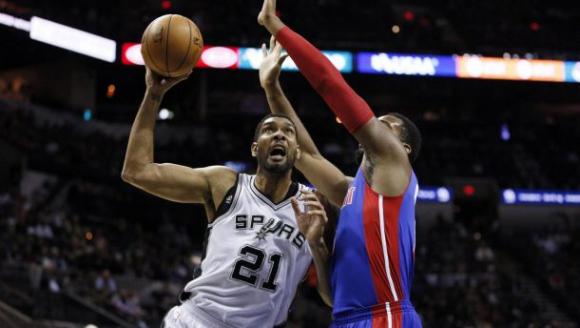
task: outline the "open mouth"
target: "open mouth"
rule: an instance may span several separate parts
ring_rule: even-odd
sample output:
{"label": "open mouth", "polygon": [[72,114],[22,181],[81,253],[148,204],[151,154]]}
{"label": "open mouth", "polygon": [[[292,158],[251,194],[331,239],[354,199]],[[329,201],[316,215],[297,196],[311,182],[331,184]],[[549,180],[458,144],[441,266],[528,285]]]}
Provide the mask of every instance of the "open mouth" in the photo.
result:
{"label": "open mouth", "polygon": [[286,150],[284,147],[280,146],[274,146],[271,150],[269,154],[269,157],[274,160],[282,160],[286,155]]}

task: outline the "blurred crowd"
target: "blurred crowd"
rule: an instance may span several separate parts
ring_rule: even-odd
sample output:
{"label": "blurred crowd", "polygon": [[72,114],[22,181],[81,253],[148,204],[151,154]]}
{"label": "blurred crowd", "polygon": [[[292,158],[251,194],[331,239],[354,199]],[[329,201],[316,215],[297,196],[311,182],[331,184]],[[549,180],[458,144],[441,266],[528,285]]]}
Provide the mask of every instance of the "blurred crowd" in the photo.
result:
{"label": "blurred crowd", "polygon": [[[580,274],[580,265],[578,258],[580,247],[579,239],[580,235],[579,231],[571,229],[569,222],[557,222],[539,231],[532,233],[513,233],[506,242],[512,252],[519,255],[523,266],[528,270],[545,292],[557,300],[559,306],[571,313],[580,313],[580,303],[578,295],[580,295],[580,284],[578,278]],[[514,240],[520,240],[517,244]]]}
{"label": "blurred crowd", "polygon": [[435,225],[423,233],[419,238],[416,254],[416,270],[413,294],[415,304],[421,313],[424,321],[431,327],[561,327],[563,323],[543,312],[540,304],[526,293],[526,286],[519,276],[509,272],[501,262],[501,251],[490,245],[491,236],[475,231],[471,231],[460,223],[444,219],[440,217]]}

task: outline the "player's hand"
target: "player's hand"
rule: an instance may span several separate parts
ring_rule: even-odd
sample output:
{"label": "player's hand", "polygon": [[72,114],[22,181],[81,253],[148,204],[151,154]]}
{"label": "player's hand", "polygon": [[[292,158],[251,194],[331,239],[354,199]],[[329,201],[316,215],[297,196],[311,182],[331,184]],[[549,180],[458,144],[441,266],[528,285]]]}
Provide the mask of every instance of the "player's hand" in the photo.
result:
{"label": "player's hand", "polygon": [[263,26],[274,36],[278,31],[284,27],[284,25],[280,19],[276,14],[276,0],[264,0],[262,8],[259,14],[257,19],[259,24]]}
{"label": "player's hand", "polygon": [[162,76],[154,72],[146,66],[146,84],[147,90],[151,92],[154,96],[162,96],[170,89],[178,83],[186,79],[190,76],[191,72],[178,77],[171,78]]}
{"label": "player's hand", "polygon": [[266,44],[262,44],[262,54],[263,58],[259,70],[259,74],[260,84],[262,88],[266,88],[276,84],[278,81],[280,74],[282,65],[285,60],[288,56],[288,54],[282,54],[282,47],[276,40],[273,35],[270,40],[269,48],[267,48]]}
{"label": "player's hand", "polygon": [[300,197],[300,200],[303,201],[306,211],[302,212],[300,208],[298,200],[296,198],[292,198],[291,202],[298,223],[299,229],[305,236],[310,245],[313,246],[321,243],[323,239],[324,229],[328,219],[324,208],[315,194],[310,191],[304,191]]}

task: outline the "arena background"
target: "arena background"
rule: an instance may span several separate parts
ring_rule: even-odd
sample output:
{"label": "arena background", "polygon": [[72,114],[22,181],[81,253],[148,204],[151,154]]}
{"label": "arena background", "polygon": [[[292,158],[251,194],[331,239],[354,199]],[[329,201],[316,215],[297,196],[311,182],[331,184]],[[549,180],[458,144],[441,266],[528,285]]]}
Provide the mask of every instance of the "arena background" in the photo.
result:
{"label": "arena background", "polygon": [[[170,91],[163,102],[156,132],[156,162],[175,162],[194,167],[224,163],[246,173],[256,168],[249,151],[254,126],[268,109],[257,79],[258,47],[270,37],[255,21],[262,1],[155,0],[95,1],[1,0],[0,13],[0,327],[158,327],[165,312],[176,303],[178,293],[199,265],[206,220],[201,206],[174,204],[148,195],[122,182],[119,177],[129,129],[144,91],[144,73],[135,46],[148,22],[165,13],[180,13],[199,25],[208,48],[191,77]],[[413,301],[426,327],[576,327],[580,317],[580,4],[573,2],[527,0],[499,1],[398,1],[279,0],[279,9],[287,23],[328,53],[350,84],[367,100],[378,115],[397,110],[413,118],[423,132],[424,146],[415,168],[422,188],[417,208],[418,233]],[[291,64],[282,74],[282,85],[324,154],[349,174],[355,174],[353,152],[357,145]],[[331,312],[316,295],[314,274],[299,288],[287,327],[328,327]],[[84,34],[69,30],[67,26],[90,33]]]}

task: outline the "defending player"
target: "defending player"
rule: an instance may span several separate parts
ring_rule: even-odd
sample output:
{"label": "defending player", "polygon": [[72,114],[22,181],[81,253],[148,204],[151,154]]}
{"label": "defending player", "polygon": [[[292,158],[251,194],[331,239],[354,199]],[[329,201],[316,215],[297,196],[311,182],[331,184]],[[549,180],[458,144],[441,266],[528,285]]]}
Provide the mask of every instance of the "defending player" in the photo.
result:
{"label": "defending player", "polygon": [[298,141],[303,156],[294,164],[320,191],[336,204],[343,205],[335,234],[335,244],[332,255],[331,275],[334,327],[421,327],[421,322],[410,300],[410,294],[413,275],[415,240],[415,203],[418,190],[417,180],[410,163],[417,157],[420,146],[420,133],[412,122],[400,114],[390,114],[377,119],[365,101],[350,88],[336,69],[314,46],[284,25],[275,13],[276,0],[265,0],[258,20],[286,49],[302,73],[353,135],[360,143],[364,153],[361,165],[354,179],[347,177],[321,155],[283,93],[278,82],[280,66],[283,59],[280,55],[281,48],[272,43],[271,50],[261,68],[260,79],[273,112],[287,114],[297,127]]}
{"label": "defending player", "polygon": [[[154,127],[160,103],[165,93],[173,86],[188,77],[164,79],[147,69],[145,95],[131,130],[122,175],[123,180],[149,193],[175,202],[203,204],[208,218],[208,241],[199,276],[187,284],[182,295],[182,304],[171,309],[164,320],[165,327],[272,327],[286,322],[288,309],[313,257],[320,277],[325,277],[326,256],[320,242],[326,214],[314,194],[303,186],[291,181],[291,171],[295,160],[300,158],[300,151],[296,141],[296,128],[289,119],[280,115],[268,115],[257,126],[251,151],[258,163],[256,175],[238,174],[228,167],[214,166],[195,169],[173,164],[158,164],[154,162]],[[295,198],[299,198],[307,210],[304,214]],[[328,290],[319,290],[323,296],[328,294]]]}

